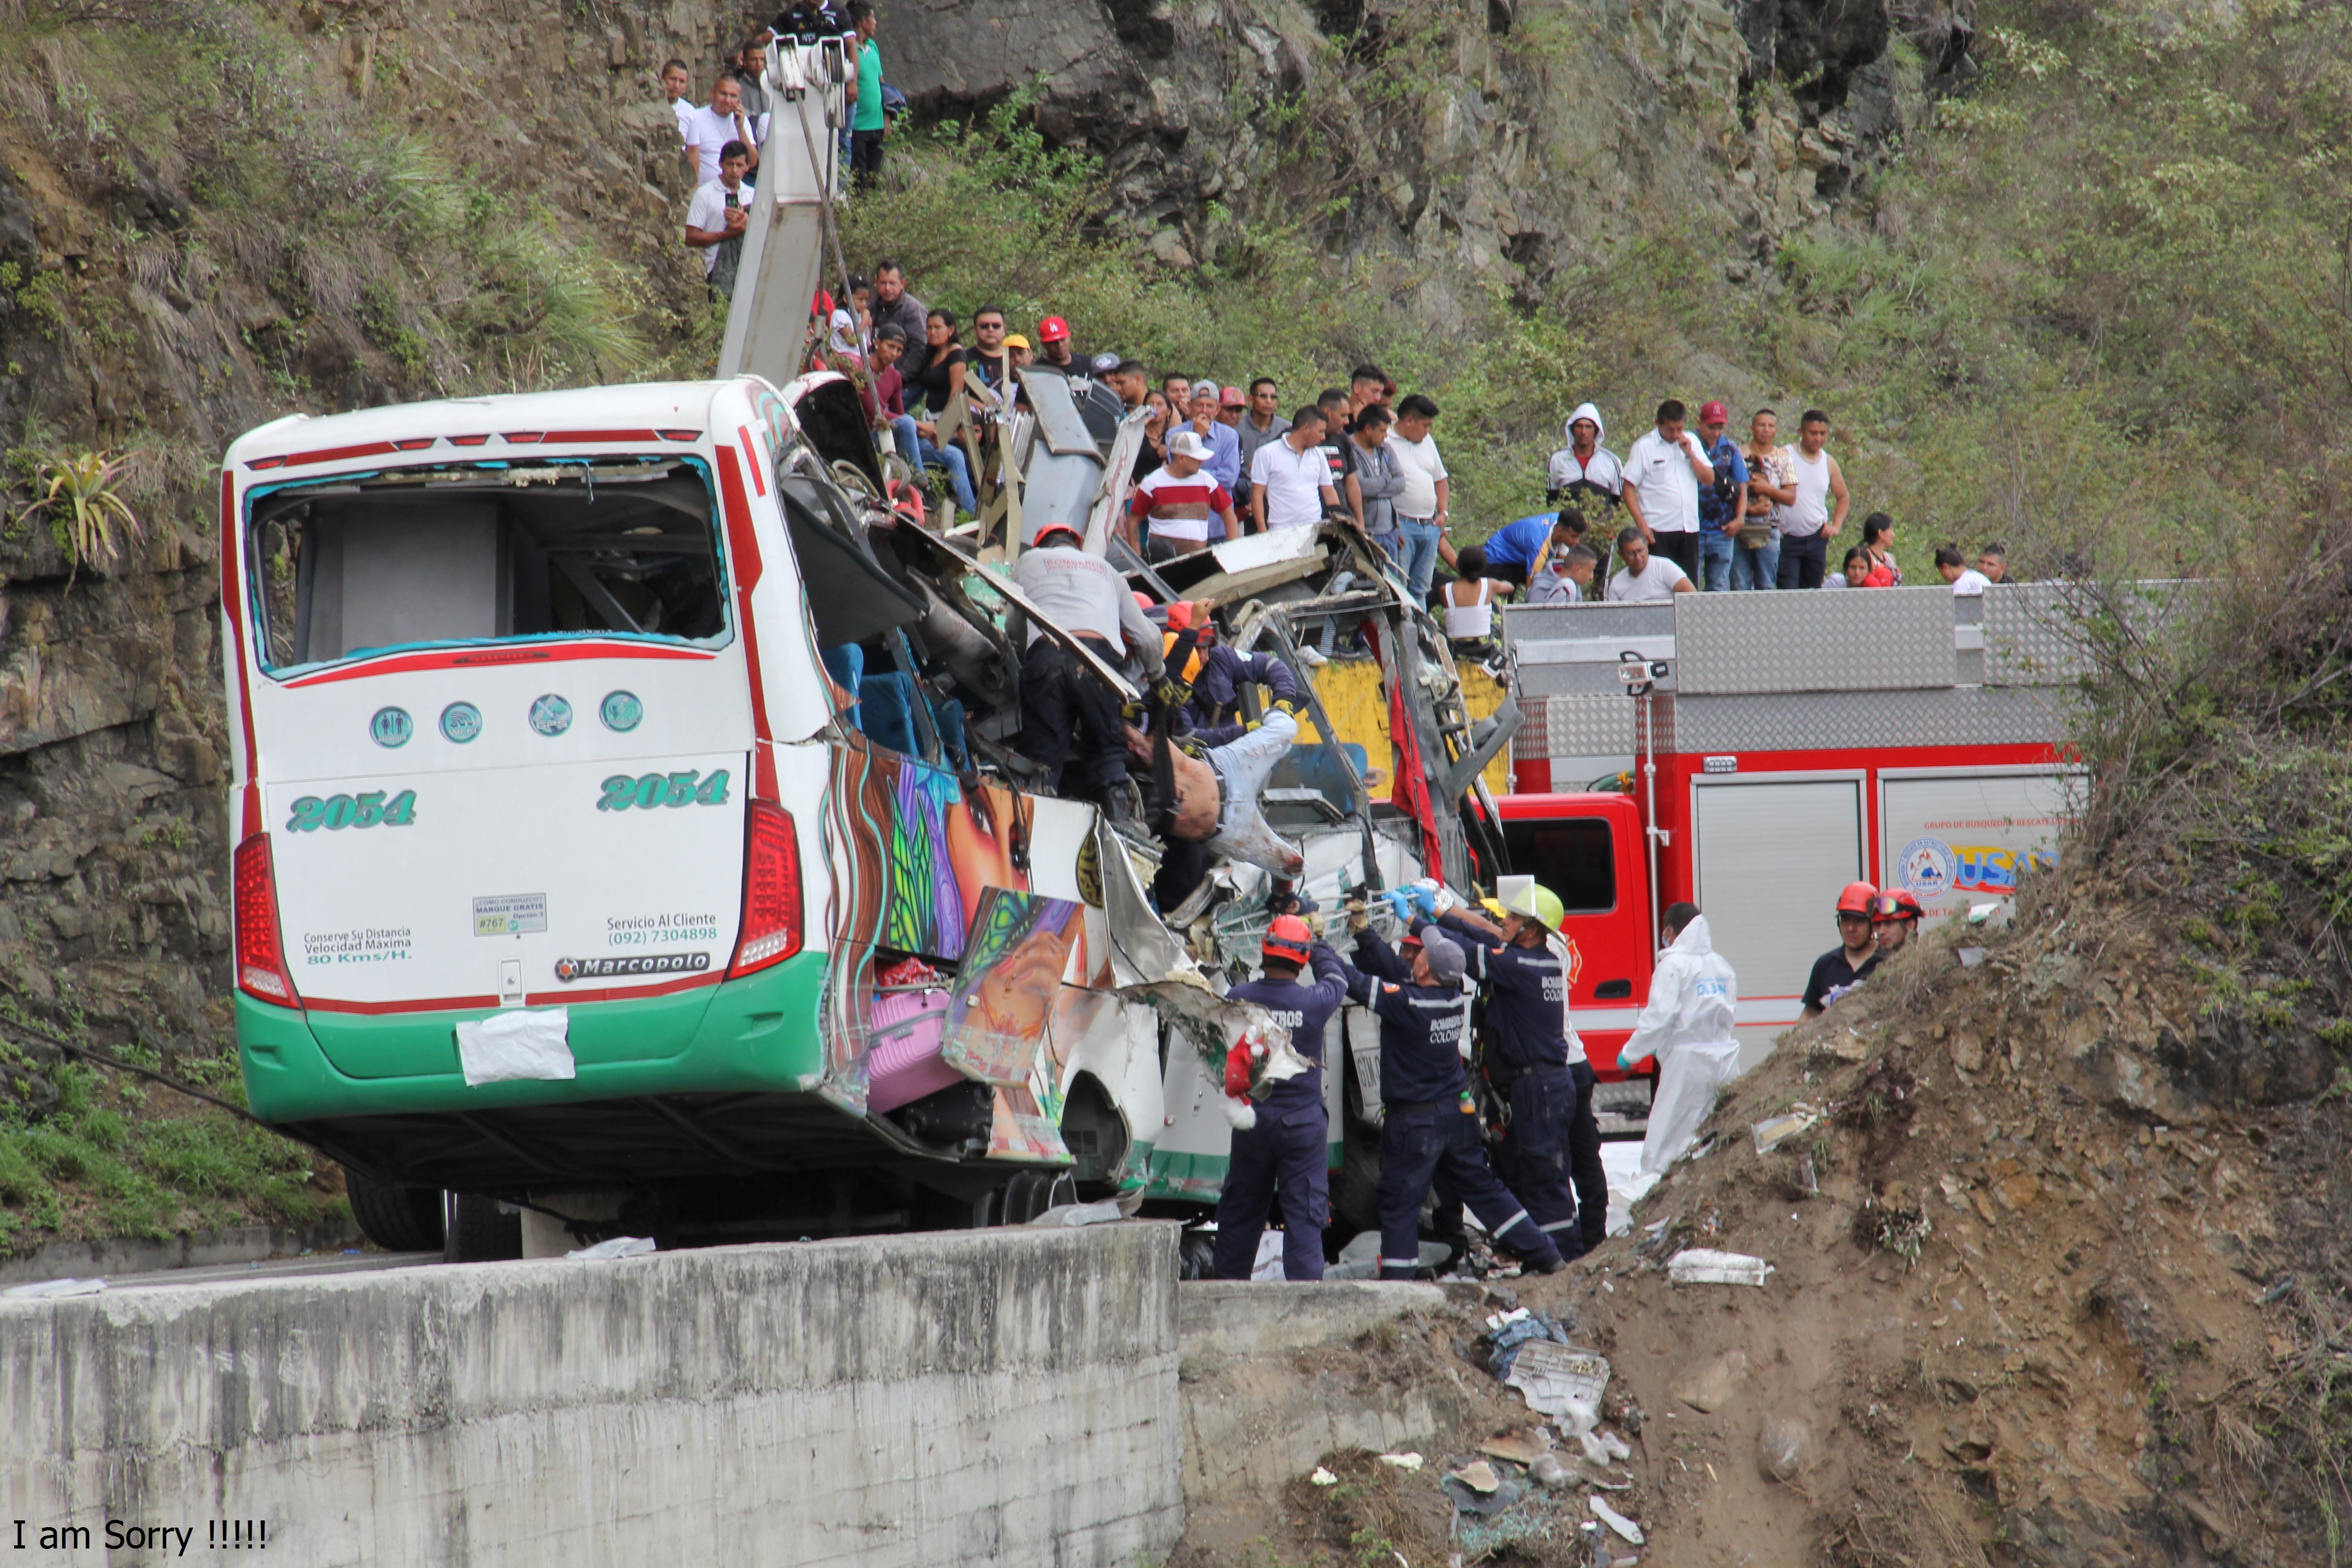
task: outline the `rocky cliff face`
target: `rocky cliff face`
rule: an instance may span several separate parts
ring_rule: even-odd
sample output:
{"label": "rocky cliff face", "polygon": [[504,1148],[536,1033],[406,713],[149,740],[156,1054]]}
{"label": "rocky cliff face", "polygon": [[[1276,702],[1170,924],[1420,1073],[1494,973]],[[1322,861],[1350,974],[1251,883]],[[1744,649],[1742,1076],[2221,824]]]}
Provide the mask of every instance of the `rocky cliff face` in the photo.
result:
{"label": "rocky cliff face", "polygon": [[1215,255],[1244,222],[1310,220],[1336,253],[1384,252],[1434,265],[1451,263],[1538,298],[1556,270],[1648,224],[1692,220],[1721,226],[1728,248],[1762,260],[1791,231],[1832,219],[1877,152],[1919,110],[1925,90],[1966,70],[1967,26],[1954,14],[1897,20],[1880,0],[923,0],[895,8],[887,42],[892,79],[929,114],[956,114],[1041,83],[1033,113],[1049,137],[1087,142],[1108,160],[1119,212],[1166,265],[1181,268]]}

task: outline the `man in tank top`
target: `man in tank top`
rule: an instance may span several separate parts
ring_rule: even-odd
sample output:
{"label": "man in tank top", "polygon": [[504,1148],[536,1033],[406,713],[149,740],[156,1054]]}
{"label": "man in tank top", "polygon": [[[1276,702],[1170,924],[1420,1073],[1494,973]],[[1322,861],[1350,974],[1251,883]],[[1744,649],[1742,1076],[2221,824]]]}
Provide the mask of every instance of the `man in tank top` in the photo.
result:
{"label": "man in tank top", "polygon": [[1828,542],[1841,533],[1851,501],[1838,462],[1824,450],[1829,424],[1827,414],[1810,409],[1801,416],[1798,446],[1790,455],[1796,500],[1775,510],[1782,540],[1777,585],[1780,589],[1819,588],[1823,581]]}

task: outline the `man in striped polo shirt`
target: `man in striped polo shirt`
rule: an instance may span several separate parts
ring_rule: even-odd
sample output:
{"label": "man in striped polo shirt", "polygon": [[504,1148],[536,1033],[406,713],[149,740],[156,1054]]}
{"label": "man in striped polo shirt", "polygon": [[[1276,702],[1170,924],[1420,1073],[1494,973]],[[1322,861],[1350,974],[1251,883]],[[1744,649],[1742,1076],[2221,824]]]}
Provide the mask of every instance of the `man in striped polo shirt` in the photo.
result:
{"label": "man in striped polo shirt", "polygon": [[1239,536],[1232,496],[1202,468],[1211,455],[1206,443],[1190,427],[1180,428],[1170,439],[1167,464],[1149,474],[1137,485],[1128,512],[1127,535],[1129,544],[1142,551],[1148,560],[1158,562],[1205,549],[1212,542]]}

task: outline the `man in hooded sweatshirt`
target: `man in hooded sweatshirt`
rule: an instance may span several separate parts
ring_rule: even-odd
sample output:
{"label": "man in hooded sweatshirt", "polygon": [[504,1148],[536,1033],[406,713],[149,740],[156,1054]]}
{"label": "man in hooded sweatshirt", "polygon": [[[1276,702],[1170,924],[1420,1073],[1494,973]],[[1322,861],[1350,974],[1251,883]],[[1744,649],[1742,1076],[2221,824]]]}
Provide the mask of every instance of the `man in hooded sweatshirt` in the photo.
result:
{"label": "man in hooded sweatshirt", "polygon": [[1558,505],[1572,492],[1582,492],[1613,507],[1623,483],[1621,460],[1601,446],[1606,430],[1595,404],[1580,403],[1563,426],[1570,446],[1550,455],[1548,466],[1548,500]]}
{"label": "man in hooded sweatshirt", "polygon": [[1655,964],[1645,1005],[1620,1054],[1620,1067],[1629,1068],[1645,1058],[1656,1058],[1659,1074],[1640,1159],[1638,1188],[1645,1193],[1688,1149],[1714,1103],[1717,1089],[1736,1073],[1739,1048],[1733,1036],[1738,985],[1732,967],[1713,950],[1706,920],[1695,904],[1679,901],[1665,911],[1664,933],[1666,943]]}

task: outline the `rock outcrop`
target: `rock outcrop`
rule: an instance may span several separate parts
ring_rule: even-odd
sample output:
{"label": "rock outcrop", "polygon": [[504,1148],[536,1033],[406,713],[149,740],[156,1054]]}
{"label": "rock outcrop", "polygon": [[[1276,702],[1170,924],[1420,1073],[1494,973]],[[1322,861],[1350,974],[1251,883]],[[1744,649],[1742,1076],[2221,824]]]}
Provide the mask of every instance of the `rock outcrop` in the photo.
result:
{"label": "rock outcrop", "polygon": [[1881,0],[1852,5],[1815,0],[1451,0],[1433,5],[1299,0],[929,0],[898,11],[888,44],[893,79],[928,115],[963,115],[1017,93],[1048,138],[1087,144],[1106,160],[1120,219],[1173,267],[1213,258],[1250,223],[1309,221],[1330,249],[1454,263],[1536,294],[1559,267],[1651,222],[1693,216],[1722,225],[1729,248],[1764,258],[1791,231],[1832,219],[1879,149],[1918,111],[1926,87],[1954,79],[1965,68],[1968,26],[1954,15],[1896,21]]}

